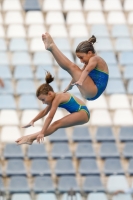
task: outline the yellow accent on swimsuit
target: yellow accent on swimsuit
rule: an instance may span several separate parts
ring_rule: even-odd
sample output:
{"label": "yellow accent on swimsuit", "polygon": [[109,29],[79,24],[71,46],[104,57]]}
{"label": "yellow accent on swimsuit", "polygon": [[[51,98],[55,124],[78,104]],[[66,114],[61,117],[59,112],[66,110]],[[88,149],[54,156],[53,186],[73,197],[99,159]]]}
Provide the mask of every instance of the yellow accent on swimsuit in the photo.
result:
{"label": "yellow accent on swimsuit", "polygon": [[79,104],[73,96],[71,95],[69,100],[66,102],[62,103],[57,107],[60,107],[65,109],[69,112],[72,113],[77,112],[81,110],[84,110],[87,114],[89,119],[90,117],[90,113],[87,107],[84,105]]}

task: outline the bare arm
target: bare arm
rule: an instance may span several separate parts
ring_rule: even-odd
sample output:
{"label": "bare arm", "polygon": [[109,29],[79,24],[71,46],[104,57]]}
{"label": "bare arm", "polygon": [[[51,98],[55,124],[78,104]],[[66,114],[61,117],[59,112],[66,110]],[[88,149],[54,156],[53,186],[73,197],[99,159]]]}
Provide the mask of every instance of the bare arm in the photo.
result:
{"label": "bare arm", "polygon": [[81,70],[81,71],[85,71],[84,70],[87,65],[85,64]]}
{"label": "bare arm", "polygon": [[64,91],[64,93],[72,89],[73,87],[73,85],[72,85],[74,82],[73,78],[67,87]]}
{"label": "bare arm", "polygon": [[42,129],[40,133],[37,137],[37,142],[39,142],[40,143],[42,139],[43,141],[45,134],[45,133],[51,122],[52,121],[58,107],[59,103],[60,102],[59,97],[55,99],[54,99],[48,116],[46,119]]}
{"label": "bare arm", "polygon": [[52,106],[47,106],[46,108],[39,113],[36,117],[32,119],[30,123],[25,126],[23,126],[23,128],[27,128],[31,126],[34,126],[34,122],[38,121],[40,119],[45,116],[46,116],[49,111],[51,107]]}
{"label": "bare arm", "polygon": [[[66,91],[71,90],[74,85],[74,80],[73,78],[67,87],[64,91],[64,92],[68,92]],[[85,64],[81,70],[83,71],[85,69],[86,65]]]}
{"label": "bare arm", "polygon": [[90,58],[88,65],[85,67],[84,68],[84,69],[79,79],[75,84],[80,85],[82,85],[89,73],[97,66],[97,62],[95,58],[91,57],[93,58]]}
{"label": "bare arm", "polygon": [[50,110],[51,106],[48,105],[45,109],[40,112],[32,121],[35,122],[43,117],[47,115],[47,114]]}

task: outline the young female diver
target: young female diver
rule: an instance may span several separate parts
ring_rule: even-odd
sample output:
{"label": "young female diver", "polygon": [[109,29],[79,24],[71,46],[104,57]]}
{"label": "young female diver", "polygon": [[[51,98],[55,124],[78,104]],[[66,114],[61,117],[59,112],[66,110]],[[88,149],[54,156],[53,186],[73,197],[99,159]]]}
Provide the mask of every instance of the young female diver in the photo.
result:
{"label": "young female diver", "polygon": [[[48,117],[47,117],[43,126],[42,130],[36,133],[22,137],[17,140],[16,141],[17,144],[32,144],[35,139],[36,141],[36,138],[39,143],[44,139],[44,137],[49,135],[56,131],[57,129],[61,128],[65,128],[77,125],[81,125],[88,122],[89,120],[90,115],[89,111],[83,102],[83,101],[78,98],[73,96],[69,93],[55,93],[49,83],[53,81],[54,78],[52,77],[50,73],[47,72],[46,79],[45,77],[46,83],[41,85],[37,90],[36,95],[41,102],[42,100],[42,103],[47,104],[47,107],[38,114],[30,123],[22,128],[26,128],[34,125],[34,122],[45,116],[49,113]],[[60,107],[66,109],[70,114],[56,121],[51,124],[53,118],[55,114],[58,107]]]}
{"label": "young female diver", "polygon": [[71,89],[75,84],[78,87],[83,97],[88,100],[94,100],[96,99],[102,94],[106,87],[108,82],[108,67],[105,61],[100,57],[96,55],[93,45],[96,41],[96,40],[95,36],[92,36],[88,41],[84,41],[79,44],[76,49],[76,55],[84,65],[85,66],[81,69],[75,64],[70,61],[58,48],[54,42],[51,36],[47,33],[46,33],[42,35],[42,39],[45,45],[45,48],[50,51],[53,55],[58,64],[71,75],[72,79],[72,80],[64,92],[65,92]]}

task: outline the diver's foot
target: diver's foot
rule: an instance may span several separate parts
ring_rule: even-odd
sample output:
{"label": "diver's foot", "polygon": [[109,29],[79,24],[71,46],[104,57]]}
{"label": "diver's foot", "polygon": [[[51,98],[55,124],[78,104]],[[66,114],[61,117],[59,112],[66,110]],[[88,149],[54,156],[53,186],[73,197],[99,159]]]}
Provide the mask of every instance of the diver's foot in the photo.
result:
{"label": "diver's foot", "polygon": [[46,34],[42,34],[42,39],[44,43],[45,47],[45,49],[50,51],[51,49],[52,51],[52,47],[54,44],[54,42],[52,38],[49,33],[44,33]]}
{"label": "diver's foot", "polygon": [[32,144],[34,140],[32,139],[28,136],[24,136],[15,141],[18,145],[25,144],[32,145]]}

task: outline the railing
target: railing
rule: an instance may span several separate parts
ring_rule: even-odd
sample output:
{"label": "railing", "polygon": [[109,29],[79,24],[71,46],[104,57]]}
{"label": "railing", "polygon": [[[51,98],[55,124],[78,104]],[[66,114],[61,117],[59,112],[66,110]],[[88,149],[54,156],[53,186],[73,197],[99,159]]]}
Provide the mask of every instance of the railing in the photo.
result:
{"label": "railing", "polygon": [[6,200],[4,193],[5,192],[0,191],[0,200]]}
{"label": "railing", "polygon": [[67,199],[68,200],[77,200],[76,192],[72,189],[68,192]]}

